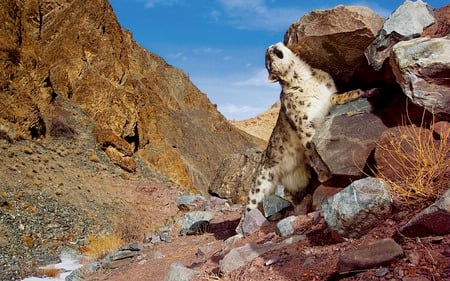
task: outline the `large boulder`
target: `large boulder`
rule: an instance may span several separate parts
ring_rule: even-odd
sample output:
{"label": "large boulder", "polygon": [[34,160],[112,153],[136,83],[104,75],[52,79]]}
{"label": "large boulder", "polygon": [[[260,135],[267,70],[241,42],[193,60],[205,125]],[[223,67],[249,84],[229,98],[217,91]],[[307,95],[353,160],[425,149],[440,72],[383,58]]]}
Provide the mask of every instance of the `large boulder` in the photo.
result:
{"label": "large boulder", "polygon": [[381,69],[385,61],[389,56],[390,50],[397,42],[419,37],[425,28],[433,24],[435,20],[432,9],[425,3],[420,0],[414,2],[407,0],[397,8],[385,22],[377,37],[367,48],[365,53],[370,65],[377,71]]}
{"label": "large boulder", "polygon": [[390,61],[397,82],[412,102],[425,108],[439,117],[450,121],[450,37],[440,38],[427,38],[425,37],[397,43],[392,49]]}
{"label": "large boulder", "polygon": [[317,132],[313,139],[319,157],[314,157],[314,168],[319,176],[319,181],[324,182],[333,177],[343,176],[354,178],[361,178],[363,175],[363,170],[368,160],[369,156],[376,146],[376,143],[381,135],[387,128],[379,117],[371,113],[372,106],[367,99],[359,99],[350,103],[333,107],[323,126],[317,130]]}
{"label": "large boulder", "polygon": [[352,88],[364,87],[382,79],[382,74],[374,71],[369,67],[363,53],[367,47],[375,38],[384,21],[384,19],[366,7],[352,6],[344,6],[340,5],[330,10],[319,10],[313,11],[305,15],[298,21],[290,26],[284,37],[284,43],[292,50],[313,67],[321,69],[332,75],[335,80],[337,87],[342,91]]}
{"label": "large boulder", "polygon": [[380,223],[391,215],[392,201],[387,189],[388,187],[384,181],[374,178],[369,177],[363,179],[357,180],[340,192],[331,197],[322,205],[323,215],[329,227],[343,237],[352,238],[358,238],[367,233],[373,228],[380,224]]}

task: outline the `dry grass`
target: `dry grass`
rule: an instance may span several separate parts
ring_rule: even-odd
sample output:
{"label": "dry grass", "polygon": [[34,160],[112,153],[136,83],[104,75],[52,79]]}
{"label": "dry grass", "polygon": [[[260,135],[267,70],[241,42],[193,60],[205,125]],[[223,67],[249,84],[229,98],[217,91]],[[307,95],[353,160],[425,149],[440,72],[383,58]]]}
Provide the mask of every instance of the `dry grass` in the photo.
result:
{"label": "dry grass", "polygon": [[60,272],[61,272],[60,269],[52,267],[48,268],[39,268],[36,270],[36,274],[40,275],[38,276],[43,276],[55,278],[59,276]]}
{"label": "dry grass", "polygon": [[123,241],[119,236],[115,235],[104,235],[100,236],[89,236],[89,242],[87,246],[80,247],[80,251],[86,256],[89,261],[101,259],[107,255],[116,251],[123,245]]}
{"label": "dry grass", "polygon": [[390,186],[390,191],[392,198],[402,205],[410,206],[415,205],[420,206],[431,203],[438,199],[448,187],[447,180],[449,168],[449,161],[450,157],[449,152],[450,144],[448,140],[450,133],[450,126],[440,132],[440,136],[436,140],[434,130],[435,123],[433,119],[429,129],[412,126],[402,126],[398,128],[400,134],[386,143],[377,147],[380,151],[381,158],[384,163],[387,173],[377,172],[377,176],[387,182]]}

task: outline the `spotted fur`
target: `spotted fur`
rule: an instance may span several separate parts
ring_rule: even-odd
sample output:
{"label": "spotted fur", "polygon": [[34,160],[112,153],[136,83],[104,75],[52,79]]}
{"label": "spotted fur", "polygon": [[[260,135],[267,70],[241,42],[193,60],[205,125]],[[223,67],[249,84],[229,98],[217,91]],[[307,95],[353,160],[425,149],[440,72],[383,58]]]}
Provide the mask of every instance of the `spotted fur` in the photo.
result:
{"label": "spotted fur", "polygon": [[321,126],[332,104],[341,104],[360,97],[360,93],[356,91],[345,94],[336,95],[337,91],[332,77],[327,73],[321,70],[313,68],[303,61],[282,43],[278,43],[269,47],[266,52],[265,62],[270,82],[279,82],[282,89],[280,97],[281,107],[276,124],[269,140],[268,145],[256,170],[250,191],[246,212],[256,208],[266,196],[273,193],[277,185],[283,185],[292,202],[296,193],[307,186],[311,178],[310,163],[312,141],[316,128]]}

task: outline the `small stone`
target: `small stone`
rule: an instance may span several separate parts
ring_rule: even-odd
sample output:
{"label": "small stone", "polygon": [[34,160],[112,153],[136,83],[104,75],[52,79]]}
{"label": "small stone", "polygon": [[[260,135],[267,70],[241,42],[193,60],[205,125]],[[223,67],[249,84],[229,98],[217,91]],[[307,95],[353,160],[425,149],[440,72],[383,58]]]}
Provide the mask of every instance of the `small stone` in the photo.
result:
{"label": "small stone", "polygon": [[264,263],[265,266],[269,266],[280,262],[281,261],[281,257],[279,256],[274,256],[270,258]]}
{"label": "small stone", "polygon": [[211,246],[202,246],[204,247],[199,247],[196,254],[198,256],[204,256],[209,253],[213,251],[214,248]]}
{"label": "small stone", "polygon": [[165,255],[158,251],[157,251],[153,254],[153,258],[156,259],[161,259],[165,258]]}
{"label": "small stone", "polygon": [[[268,221],[261,212],[257,209],[253,209],[245,215],[244,220],[243,218],[241,228],[242,234],[246,235],[253,233],[262,226],[268,225],[269,223]],[[238,228],[237,232],[240,233]]]}
{"label": "small stone", "polygon": [[284,237],[290,235],[294,233],[294,229],[293,225],[294,221],[298,218],[295,216],[290,216],[284,219],[283,219],[277,223],[276,228],[276,233],[280,236]]}
{"label": "small stone", "polygon": [[29,154],[29,155],[33,154],[33,149],[30,147],[25,147],[24,149],[24,153]]}
{"label": "small stone", "polygon": [[160,231],[159,236],[160,240],[169,243],[173,242],[172,241],[170,228],[168,227],[163,227],[158,231]]}
{"label": "small stone", "polygon": [[382,277],[388,274],[389,273],[389,269],[385,267],[381,267],[377,269],[375,273],[375,276],[380,277]]}

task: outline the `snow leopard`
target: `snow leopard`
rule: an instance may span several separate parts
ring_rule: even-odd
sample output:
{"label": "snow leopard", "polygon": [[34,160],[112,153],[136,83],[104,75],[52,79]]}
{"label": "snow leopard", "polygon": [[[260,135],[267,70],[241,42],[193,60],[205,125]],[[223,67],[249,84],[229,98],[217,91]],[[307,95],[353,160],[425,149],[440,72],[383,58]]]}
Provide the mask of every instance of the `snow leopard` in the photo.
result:
{"label": "snow leopard", "polygon": [[273,193],[278,185],[283,185],[289,201],[294,202],[296,193],[306,188],[311,180],[312,140],[316,130],[323,124],[331,106],[335,104],[343,104],[364,96],[364,91],[358,89],[341,94],[337,94],[337,90],[333,78],[326,72],[311,67],[281,42],[267,47],[265,58],[265,65],[268,71],[268,79],[272,82],[279,82],[281,89],[280,99],[281,107],[277,121],[260,162],[257,166],[249,193],[246,208],[246,213],[258,207],[265,197]]}

